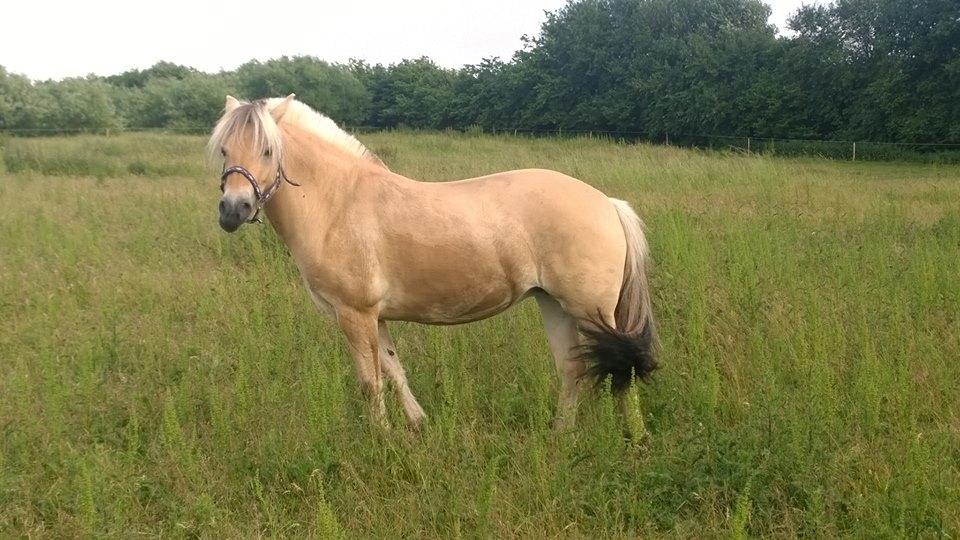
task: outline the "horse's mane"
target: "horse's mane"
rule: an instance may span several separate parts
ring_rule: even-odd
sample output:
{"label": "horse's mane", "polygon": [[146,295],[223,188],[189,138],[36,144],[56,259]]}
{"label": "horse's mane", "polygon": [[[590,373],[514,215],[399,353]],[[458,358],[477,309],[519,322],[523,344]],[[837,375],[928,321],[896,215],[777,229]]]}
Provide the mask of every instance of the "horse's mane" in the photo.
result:
{"label": "horse's mane", "polygon": [[[269,153],[274,166],[279,163],[283,154],[283,146],[279,127],[269,112],[286,98],[270,98],[247,102],[242,102],[233,110],[225,112],[214,128],[208,144],[208,151],[211,160],[219,159],[220,150],[228,140],[240,135],[244,127],[252,128],[253,135],[253,150],[259,154]],[[280,122],[294,124],[350,154],[366,159],[386,168],[380,159],[356,138],[342,129],[330,118],[314,110],[302,102],[291,100]]]}

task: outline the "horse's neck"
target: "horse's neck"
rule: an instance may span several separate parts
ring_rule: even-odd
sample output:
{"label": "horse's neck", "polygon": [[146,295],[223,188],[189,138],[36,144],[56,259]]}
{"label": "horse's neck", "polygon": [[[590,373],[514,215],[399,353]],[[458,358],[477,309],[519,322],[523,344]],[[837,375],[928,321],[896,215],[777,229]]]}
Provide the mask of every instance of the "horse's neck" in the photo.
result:
{"label": "horse's neck", "polygon": [[361,161],[361,157],[346,156],[341,152],[325,152],[312,147],[295,149],[285,156],[284,168],[289,178],[301,186],[282,185],[266,208],[267,215],[277,232],[295,255],[302,249],[314,249],[321,244],[323,238],[342,216],[349,215],[347,207],[353,204],[353,197],[359,182],[363,181],[363,171],[370,167]]}

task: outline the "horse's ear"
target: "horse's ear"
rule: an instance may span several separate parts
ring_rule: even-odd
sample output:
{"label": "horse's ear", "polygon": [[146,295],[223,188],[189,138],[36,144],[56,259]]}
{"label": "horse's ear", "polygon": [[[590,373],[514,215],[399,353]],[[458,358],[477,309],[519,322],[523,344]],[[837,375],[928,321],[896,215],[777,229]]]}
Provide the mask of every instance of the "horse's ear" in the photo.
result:
{"label": "horse's ear", "polygon": [[227,95],[225,101],[225,112],[230,112],[232,111],[241,105],[240,101],[230,95]]}
{"label": "horse's ear", "polygon": [[286,112],[289,106],[293,101],[295,97],[295,94],[291,93],[279,103],[271,109],[270,108],[270,113],[273,118],[275,122],[279,122],[280,120]]}

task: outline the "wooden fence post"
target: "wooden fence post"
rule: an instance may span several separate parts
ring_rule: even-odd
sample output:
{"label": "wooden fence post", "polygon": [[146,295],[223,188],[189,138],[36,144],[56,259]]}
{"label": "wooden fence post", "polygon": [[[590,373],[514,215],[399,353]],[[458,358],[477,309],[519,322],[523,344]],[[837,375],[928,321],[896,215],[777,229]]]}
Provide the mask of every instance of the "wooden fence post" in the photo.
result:
{"label": "wooden fence post", "polygon": [[747,137],[747,153],[749,154],[751,151],[751,138],[749,137]]}
{"label": "wooden fence post", "polygon": [[853,142],[852,151],[852,161],[856,161],[856,142]]}

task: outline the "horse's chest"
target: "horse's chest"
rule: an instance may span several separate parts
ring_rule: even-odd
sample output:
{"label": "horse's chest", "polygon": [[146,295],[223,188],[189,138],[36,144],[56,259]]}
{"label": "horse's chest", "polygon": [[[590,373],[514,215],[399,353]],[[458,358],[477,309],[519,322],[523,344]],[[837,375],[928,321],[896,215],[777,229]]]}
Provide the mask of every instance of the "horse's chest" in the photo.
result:
{"label": "horse's chest", "polygon": [[369,278],[369,272],[362,272],[358,269],[354,272],[350,272],[348,268],[331,269],[318,264],[302,264],[298,260],[298,265],[306,288],[314,302],[321,311],[334,317],[338,306],[348,306],[353,307],[374,305],[377,300],[377,294],[374,289],[375,281]]}

